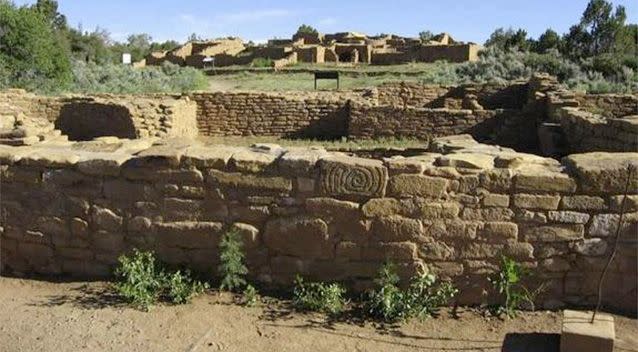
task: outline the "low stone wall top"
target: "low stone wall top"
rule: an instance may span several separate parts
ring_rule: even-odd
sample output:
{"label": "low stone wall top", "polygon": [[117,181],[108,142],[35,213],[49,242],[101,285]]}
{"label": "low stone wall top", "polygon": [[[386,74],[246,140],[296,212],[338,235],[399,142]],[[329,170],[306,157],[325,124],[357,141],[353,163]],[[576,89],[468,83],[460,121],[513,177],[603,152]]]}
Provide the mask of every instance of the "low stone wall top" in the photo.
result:
{"label": "low stone wall top", "polygon": [[638,95],[580,95],[564,90],[558,89],[548,94],[548,121],[560,124],[566,144],[564,153],[577,153],[599,151],[622,152],[633,152],[638,151]]}
{"label": "low stone wall top", "polygon": [[[478,144],[466,135],[434,140],[430,152],[415,156],[373,160],[317,148],[284,148],[274,145],[256,145],[251,148],[205,145],[189,140],[160,141],[103,139],[90,142],[0,148],[2,180],[2,244],[0,262],[4,272],[74,275],[91,277],[108,275],[119,256],[134,247],[156,251],[160,260],[212,274],[218,259],[218,243],[222,233],[233,228],[242,234],[252,278],[271,285],[290,284],[297,273],[316,280],[341,281],[357,291],[369,287],[378,268],[386,260],[397,262],[403,280],[415,272],[428,270],[453,281],[460,289],[459,304],[482,304],[489,289],[488,276],[496,271],[501,253],[516,259],[534,272],[532,287],[541,282],[547,285],[538,302],[546,308],[594,304],[597,280],[613,245],[629,163],[638,164],[638,153],[596,153],[572,155],[560,162],[499,147]],[[606,306],[636,312],[638,176],[635,172],[630,184],[619,252],[608,274],[603,296]]]}

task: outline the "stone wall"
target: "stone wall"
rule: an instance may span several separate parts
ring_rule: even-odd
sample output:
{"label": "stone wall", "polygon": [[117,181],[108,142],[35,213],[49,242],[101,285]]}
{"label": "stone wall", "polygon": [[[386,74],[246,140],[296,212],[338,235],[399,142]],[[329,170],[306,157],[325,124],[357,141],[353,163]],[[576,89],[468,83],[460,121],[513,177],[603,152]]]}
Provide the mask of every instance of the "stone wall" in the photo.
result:
{"label": "stone wall", "polygon": [[0,115],[7,116],[7,120],[19,115],[25,120],[24,124],[31,126],[41,125],[44,132],[49,133],[54,127],[73,140],[88,140],[102,136],[114,136],[122,138],[167,137],[181,136],[194,138],[198,133],[196,119],[197,105],[187,97],[157,94],[153,95],[107,95],[75,96],[39,96],[19,90],[0,91]]}
{"label": "stone wall", "polygon": [[638,104],[638,95],[580,95],[564,90],[556,89],[547,95],[547,121],[560,126],[561,150],[562,154],[596,151],[621,151],[633,152],[638,151]]}
{"label": "stone wall", "polygon": [[[460,287],[459,304],[480,304],[497,296],[485,296],[488,276],[496,271],[500,254],[511,256],[533,271],[535,279],[528,284],[546,283],[546,289],[539,299],[540,306],[554,308],[566,305],[593,305],[596,283],[612,247],[629,162],[636,164],[638,153],[603,153],[572,155],[562,162],[480,144],[466,138],[450,138],[433,143],[432,154],[382,160],[357,158],[316,148],[281,148],[271,145],[252,148],[206,147],[191,141],[174,140],[150,147],[144,140],[82,142],[63,147],[0,147],[2,181],[0,264],[4,274],[35,274],[92,277],[109,276],[118,256],[135,248],[154,250],[161,260],[212,274],[217,263],[219,237],[230,228],[241,232],[252,278],[265,284],[289,285],[297,273],[316,280],[341,281],[356,291],[366,288],[384,260],[396,261],[403,279],[418,271],[430,270]],[[604,287],[605,307],[635,312],[637,291],[636,226],[638,219],[638,176],[634,172],[618,256],[614,259]]]}
{"label": "stone wall", "polygon": [[474,96],[481,106],[486,109],[520,109],[527,103],[528,95],[528,82],[505,85],[486,84],[478,85],[446,86],[421,84],[414,82],[387,82],[377,88],[379,105],[407,106],[437,108],[461,108],[464,100],[470,95]]}
{"label": "stone wall", "polygon": [[480,137],[488,136],[495,127],[495,123],[489,121],[506,115],[514,115],[515,111],[478,110],[474,111],[468,109],[424,108],[415,108],[409,107],[405,109],[397,106],[378,106],[358,104],[352,104],[351,109],[351,118],[347,135],[355,139],[367,139],[392,137],[399,138],[415,138],[425,140],[437,137],[468,133]]}
{"label": "stone wall", "polygon": [[215,93],[197,93],[192,95],[198,106],[197,120],[200,134],[206,136],[277,136],[328,139],[338,138],[347,135],[349,118],[349,101],[354,100],[359,101],[365,99],[362,92],[324,93],[269,93],[247,92],[219,92]]}

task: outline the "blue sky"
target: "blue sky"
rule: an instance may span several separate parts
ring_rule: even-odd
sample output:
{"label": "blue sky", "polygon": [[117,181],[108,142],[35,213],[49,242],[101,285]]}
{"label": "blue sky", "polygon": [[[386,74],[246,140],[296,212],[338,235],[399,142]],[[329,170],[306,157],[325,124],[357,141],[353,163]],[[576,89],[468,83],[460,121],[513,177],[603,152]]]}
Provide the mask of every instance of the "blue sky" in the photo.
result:
{"label": "blue sky", "polygon": [[[449,0],[445,1],[419,0],[392,0],[388,1],[366,0],[286,0],[276,1],[254,0],[215,1],[211,0],[90,0],[59,0],[61,12],[67,15],[70,24],[74,26],[81,24],[85,30],[92,30],[97,26],[107,29],[115,40],[124,40],[130,33],[149,33],[156,40],[163,41],[169,39],[184,41],[190,33],[196,33],[205,38],[235,35],[247,40],[263,41],[272,37],[289,38],[301,23],[310,24],[325,33],[340,31],[356,31],[370,34],[385,33],[394,33],[407,36],[416,36],[421,30],[428,29],[436,33],[446,31],[458,40],[483,43],[494,29],[500,27],[523,27],[535,38],[547,28],[552,28],[560,33],[566,32],[570,26],[578,21],[588,1],[584,0],[541,0],[527,1],[505,0]],[[614,0],[615,5],[621,4],[627,8],[629,22],[638,23],[638,0]],[[36,0],[13,0],[18,4],[30,4]]]}

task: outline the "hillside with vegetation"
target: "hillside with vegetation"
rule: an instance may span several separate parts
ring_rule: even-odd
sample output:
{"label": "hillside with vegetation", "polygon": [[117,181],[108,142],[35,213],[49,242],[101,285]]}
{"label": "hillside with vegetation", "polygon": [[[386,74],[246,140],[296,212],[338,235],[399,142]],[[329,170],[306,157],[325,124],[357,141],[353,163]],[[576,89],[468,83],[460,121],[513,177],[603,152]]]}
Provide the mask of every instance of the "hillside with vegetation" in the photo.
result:
{"label": "hillside with vegetation", "polygon": [[[99,92],[122,93],[151,92],[181,92],[204,89],[210,85],[207,78],[201,70],[168,64],[158,67],[135,68],[120,64],[122,53],[131,53],[133,61],[141,60],[152,51],[172,49],[180,44],[174,41],[154,42],[148,34],[133,34],[123,43],[112,40],[108,32],[100,28],[90,31],[70,27],[65,16],[58,11],[58,3],[53,0],[38,0],[33,6],[18,6],[7,0],[0,0],[0,88],[16,87],[47,94],[70,92]],[[591,92],[638,92],[638,25],[627,23],[627,15],[624,6],[615,7],[605,0],[591,0],[582,14],[581,20],[562,35],[549,28],[537,38],[530,38],[524,29],[496,29],[488,39],[478,61],[459,64],[440,62],[422,65],[418,74],[410,74],[410,65],[398,65],[383,73],[346,82],[345,87],[352,88],[375,85],[390,80],[406,79],[435,84],[451,84],[494,82],[498,83],[527,78],[536,72],[548,72],[573,89]],[[287,78],[273,77],[268,73],[247,74],[240,73],[219,78],[218,84],[239,89],[269,89],[273,86],[282,89],[310,89],[306,75],[295,74]],[[299,31],[316,31],[311,26],[303,25]],[[419,37],[426,38],[430,32],[424,30]],[[363,65],[356,68],[364,72],[370,68]],[[406,66],[406,77],[402,76],[402,66]],[[190,39],[200,38],[194,33]],[[276,79],[279,84],[271,84]]]}

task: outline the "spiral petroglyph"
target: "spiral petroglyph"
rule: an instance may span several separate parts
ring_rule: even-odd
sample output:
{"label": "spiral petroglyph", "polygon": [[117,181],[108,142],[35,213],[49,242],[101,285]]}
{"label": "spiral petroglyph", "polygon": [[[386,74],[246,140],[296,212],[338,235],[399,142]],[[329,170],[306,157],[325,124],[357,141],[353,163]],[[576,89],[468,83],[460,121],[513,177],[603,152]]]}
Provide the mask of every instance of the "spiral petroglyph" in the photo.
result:
{"label": "spiral petroglyph", "polygon": [[388,177],[386,168],[378,161],[347,157],[338,157],[322,160],[321,167],[321,178],[320,182],[323,193],[327,195],[340,196],[379,197],[384,195]]}

